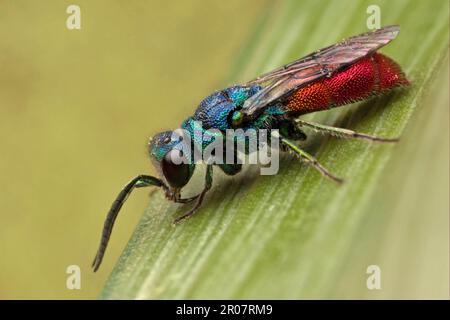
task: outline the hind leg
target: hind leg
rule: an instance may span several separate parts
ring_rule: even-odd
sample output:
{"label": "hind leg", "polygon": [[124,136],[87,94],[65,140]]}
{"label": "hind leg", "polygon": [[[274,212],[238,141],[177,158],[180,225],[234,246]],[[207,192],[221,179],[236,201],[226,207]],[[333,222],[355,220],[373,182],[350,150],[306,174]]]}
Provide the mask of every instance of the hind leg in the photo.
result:
{"label": "hind leg", "polygon": [[309,122],[297,119],[296,122],[298,127],[307,127],[311,128],[316,131],[329,134],[341,138],[348,138],[357,139],[376,142],[382,142],[389,143],[396,142],[400,139],[396,138],[387,138],[379,137],[357,132],[347,129],[330,126],[320,124],[312,122]]}

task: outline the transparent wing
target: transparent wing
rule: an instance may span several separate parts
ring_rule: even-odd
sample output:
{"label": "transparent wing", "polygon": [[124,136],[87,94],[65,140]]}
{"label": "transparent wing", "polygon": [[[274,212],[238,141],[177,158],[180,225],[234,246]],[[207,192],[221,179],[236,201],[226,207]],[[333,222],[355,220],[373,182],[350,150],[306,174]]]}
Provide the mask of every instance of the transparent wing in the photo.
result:
{"label": "transparent wing", "polygon": [[319,79],[325,76],[330,76],[335,72],[374,52],[396,38],[400,30],[399,26],[394,25],[384,27],[371,32],[365,33],[345,39],[337,44],[324,48],[298,60],[265,74],[247,83],[246,85],[262,85],[264,88],[245,102],[241,111],[247,120],[255,118],[270,104],[288,95],[299,88]]}

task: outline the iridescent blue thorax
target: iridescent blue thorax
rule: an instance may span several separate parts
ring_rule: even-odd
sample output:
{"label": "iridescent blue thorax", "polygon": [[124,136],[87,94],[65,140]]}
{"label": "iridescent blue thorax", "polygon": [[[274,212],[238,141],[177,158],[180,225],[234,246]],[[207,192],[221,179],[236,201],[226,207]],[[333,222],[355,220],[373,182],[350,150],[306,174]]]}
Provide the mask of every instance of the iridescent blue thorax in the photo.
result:
{"label": "iridescent blue thorax", "polygon": [[[207,97],[200,103],[193,116],[188,118],[182,123],[181,128],[188,131],[197,146],[205,147],[214,141],[215,137],[223,135],[227,129],[233,129],[231,125],[231,119],[233,112],[240,109],[245,101],[262,89],[262,87],[254,85],[255,86],[234,86],[214,93]],[[284,114],[282,106],[276,105],[268,108],[258,118],[242,127],[243,130],[252,129],[258,130],[261,129],[270,129],[275,127],[276,119]]]}
{"label": "iridescent blue thorax", "polygon": [[241,107],[247,99],[262,89],[258,86],[245,87],[241,86],[234,86],[214,93],[204,99],[199,105],[192,117],[193,121],[201,121],[205,129],[215,128],[219,130],[224,131],[231,128],[230,125],[230,117],[234,111]]}

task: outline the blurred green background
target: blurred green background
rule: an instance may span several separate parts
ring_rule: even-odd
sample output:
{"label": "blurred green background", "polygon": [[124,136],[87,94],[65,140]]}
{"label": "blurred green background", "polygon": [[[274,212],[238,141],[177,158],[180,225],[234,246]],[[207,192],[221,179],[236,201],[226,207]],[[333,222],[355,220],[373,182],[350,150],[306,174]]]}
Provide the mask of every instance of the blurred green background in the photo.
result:
{"label": "blurred green background", "polygon": [[[148,203],[148,191],[137,192],[130,198],[117,224],[102,268],[95,275],[90,270],[105,215],[114,197],[127,180],[139,173],[154,173],[146,152],[147,138],[159,131],[175,127],[192,112],[203,97],[225,85],[254,77],[259,71],[263,54],[254,55],[257,59],[244,62],[249,66],[236,79],[236,69],[259,25],[265,18],[278,23],[252,50],[269,47],[273,54],[266,66],[276,67],[300,30],[279,34],[299,16],[326,5],[326,1],[304,1],[305,9],[295,1],[207,1],[203,0],[175,1],[13,1],[0,1],[0,143],[1,147],[0,222],[0,299],[25,298],[96,298]],[[348,258],[352,266],[339,271],[339,284],[325,297],[445,297],[448,292],[448,66],[433,78],[433,89],[426,94],[421,105],[433,107],[433,112],[422,109],[414,114],[413,124],[407,127],[402,141],[379,182],[384,187],[376,189],[370,201],[381,205],[371,207],[364,216],[363,226],[353,238],[359,239]],[[378,293],[369,292],[365,287],[365,269],[356,274],[354,269],[374,263],[375,258],[386,269],[385,280],[398,286]],[[311,25],[334,31],[334,26],[350,26],[341,16],[349,8],[359,7],[351,1],[343,5],[341,12],[324,10],[328,20],[305,19],[298,24],[307,37]],[[433,4],[443,4],[441,0],[432,0],[427,10],[414,11],[406,21],[394,21],[432,30],[433,35],[442,34],[441,29],[433,30]],[[66,290],[66,267],[73,264],[80,265],[82,273],[82,290]],[[81,7],[81,30],[67,30],[66,25],[66,7],[74,3]],[[399,198],[396,186],[405,179],[404,154],[411,154],[411,180]],[[413,150],[409,138],[423,137],[424,141],[435,141],[425,150]],[[357,30],[364,30],[366,13],[362,10],[360,16],[350,19],[352,28],[359,23]],[[429,66],[422,66],[410,72],[418,77],[426,73]],[[401,1],[399,6],[414,10],[416,1]],[[424,208],[411,199],[410,194],[423,197]],[[316,38],[309,46],[323,45],[323,39]],[[311,297],[324,297],[312,286]],[[297,43],[294,58],[303,48],[303,43]],[[411,19],[421,13],[427,14],[425,19]],[[419,262],[413,258],[415,250],[421,253]],[[272,46],[279,37],[281,48]],[[388,268],[401,261],[400,268]],[[376,0],[386,8],[388,2]],[[424,133],[420,123],[428,125]],[[414,61],[413,52],[407,62]],[[429,187],[420,189],[420,182]]]}
{"label": "blurred green background", "polygon": [[[19,298],[93,298],[97,296],[112,266],[125,245],[147,202],[147,191],[137,193],[128,201],[126,213],[117,225],[104,264],[97,274],[91,273],[90,264],[96,251],[104,218],[114,197],[123,185],[137,173],[153,173],[146,151],[148,138],[162,129],[174,128],[193,111],[200,99],[219,88],[256,21],[266,1],[204,1],[200,0],[180,1],[20,1],[0,1],[0,143],[1,147],[0,222],[0,299]],[[82,273],[82,290],[66,290],[66,267],[72,264],[80,265]],[[66,25],[66,7],[75,3],[81,7],[81,30],[67,30]]]}

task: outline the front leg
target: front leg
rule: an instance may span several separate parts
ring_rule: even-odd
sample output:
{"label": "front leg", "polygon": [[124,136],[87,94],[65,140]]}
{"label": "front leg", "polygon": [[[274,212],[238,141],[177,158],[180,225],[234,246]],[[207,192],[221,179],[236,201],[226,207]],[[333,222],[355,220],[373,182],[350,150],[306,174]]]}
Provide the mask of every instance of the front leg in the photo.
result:
{"label": "front leg", "polygon": [[174,200],[174,202],[179,203],[189,203],[196,199],[201,195],[199,194],[197,195],[192,197],[186,198],[181,198]]}
{"label": "front leg", "polygon": [[191,198],[193,199],[198,198],[196,203],[193,208],[188,211],[188,212],[177,218],[173,221],[174,225],[185,219],[193,215],[201,205],[203,201],[204,197],[211,187],[212,186],[213,172],[213,165],[209,164],[207,166],[205,178],[205,184],[204,188],[200,194],[195,197]]}

